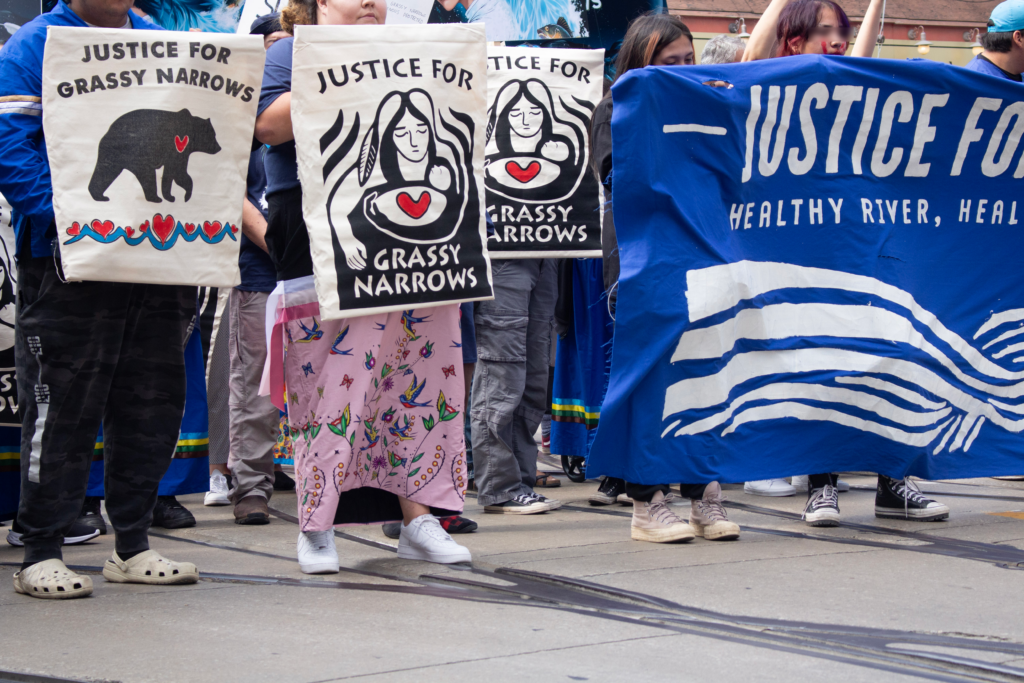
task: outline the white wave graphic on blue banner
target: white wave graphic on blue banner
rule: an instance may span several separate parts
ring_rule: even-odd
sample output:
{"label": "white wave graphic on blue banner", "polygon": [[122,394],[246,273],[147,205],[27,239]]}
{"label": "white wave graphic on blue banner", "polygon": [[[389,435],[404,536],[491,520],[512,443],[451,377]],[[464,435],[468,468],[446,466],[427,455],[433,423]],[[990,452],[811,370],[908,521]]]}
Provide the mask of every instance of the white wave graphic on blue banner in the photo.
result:
{"label": "white wave graphic on blue banner", "polygon": [[667,387],[662,419],[671,420],[661,436],[683,437],[714,431],[725,437],[739,429],[757,429],[757,423],[788,418],[839,424],[911,446],[932,447],[932,452],[969,450],[986,422],[1013,433],[1024,431],[1024,356],[1014,355],[1024,351],[1024,308],[995,312],[968,341],[946,327],[935,315],[918,304],[910,293],[870,277],[831,270],[771,262],[744,261],[688,271],[686,293],[691,327],[681,336],[670,362],[689,363],[692,376]]}

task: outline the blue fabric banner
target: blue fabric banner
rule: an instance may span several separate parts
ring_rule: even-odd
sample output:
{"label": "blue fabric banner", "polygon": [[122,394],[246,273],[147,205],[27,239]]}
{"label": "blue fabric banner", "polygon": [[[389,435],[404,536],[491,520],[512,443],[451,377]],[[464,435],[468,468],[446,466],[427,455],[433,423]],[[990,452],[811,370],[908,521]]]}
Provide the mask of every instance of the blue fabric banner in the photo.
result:
{"label": "blue fabric banner", "polygon": [[638,483],[736,481],[840,470],[870,470],[898,478],[908,474],[933,479],[1024,473],[1024,194],[1024,146],[1024,89],[1020,84],[932,62],[801,56],[737,65],[638,69],[625,75],[613,89],[613,206],[622,261],[611,378],[587,475],[612,474]]}

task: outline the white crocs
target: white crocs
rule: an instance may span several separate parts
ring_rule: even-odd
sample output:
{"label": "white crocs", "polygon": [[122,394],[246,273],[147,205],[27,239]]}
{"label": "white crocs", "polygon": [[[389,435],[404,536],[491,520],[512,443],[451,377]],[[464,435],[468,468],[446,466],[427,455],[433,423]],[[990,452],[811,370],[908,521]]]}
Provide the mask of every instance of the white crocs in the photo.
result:
{"label": "white crocs", "polygon": [[118,583],[138,583],[158,585],[189,584],[198,582],[199,572],[194,564],[187,562],[175,562],[168,560],[155,551],[147,550],[125,561],[121,560],[116,553],[105,563],[102,574],[107,581]]}
{"label": "white crocs", "polygon": [[23,570],[14,574],[14,588],[17,593],[45,599],[68,599],[88,596],[94,591],[91,577],[78,575],[67,568],[61,559],[52,559],[34,564]]}

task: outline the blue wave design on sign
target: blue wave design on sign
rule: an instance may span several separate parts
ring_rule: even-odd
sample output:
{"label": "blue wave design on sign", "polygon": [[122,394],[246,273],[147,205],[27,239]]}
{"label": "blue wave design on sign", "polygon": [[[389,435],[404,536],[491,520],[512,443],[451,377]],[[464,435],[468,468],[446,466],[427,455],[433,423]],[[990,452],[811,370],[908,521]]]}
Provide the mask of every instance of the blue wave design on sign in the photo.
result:
{"label": "blue wave design on sign", "polygon": [[119,226],[105,236],[93,229],[91,222],[82,226],[79,233],[63,243],[65,245],[73,244],[87,237],[104,244],[112,243],[122,239],[131,246],[136,246],[146,241],[160,251],[166,251],[172,248],[179,237],[188,242],[193,242],[198,238],[209,244],[217,244],[223,241],[226,235],[233,241],[238,241],[234,234],[237,230],[236,226],[226,222],[222,224],[220,231],[211,237],[204,230],[201,224],[196,224],[195,230],[190,234],[186,231],[182,222],[178,222],[166,241],[161,241],[147,220],[147,227],[140,231],[133,230],[133,234],[129,235],[124,227]]}

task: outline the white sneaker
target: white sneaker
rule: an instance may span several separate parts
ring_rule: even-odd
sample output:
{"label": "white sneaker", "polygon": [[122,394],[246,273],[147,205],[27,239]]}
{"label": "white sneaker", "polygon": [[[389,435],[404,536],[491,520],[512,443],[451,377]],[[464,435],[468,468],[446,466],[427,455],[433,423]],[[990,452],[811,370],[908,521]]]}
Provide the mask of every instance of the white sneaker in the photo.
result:
{"label": "white sneaker", "polygon": [[418,517],[408,524],[401,527],[398,549],[398,557],[403,559],[420,560],[446,564],[471,561],[471,554],[469,550],[455,542],[441,526],[437,518],[429,513]]}
{"label": "white sneaker", "polygon": [[216,470],[210,475],[209,490],[205,495],[204,500],[204,506],[226,506],[231,504],[228,495],[229,489],[228,480],[222,472]]}
{"label": "white sneaker", "polygon": [[[807,491],[808,487],[808,476],[805,475],[791,477],[791,485],[798,491]],[[846,492],[850,491],[850,484],[842,480],[838,480],[835,488],[837,492]]]}
{"label": "white sneaker", "polygon": [[297,544],[297,558],[302,572],[308,574],[317,574],[338,573],[340,568],[338,555],[335,544],[333,530],[323,531],[299,532]]}
{"label": "white sneaker", "polygon": [[771,497],[780,497],[793,496],[796,492],[796,488],[788,483],[783,479],[773,479],[749,481],[744,484],[744,492],[751,495]]}

